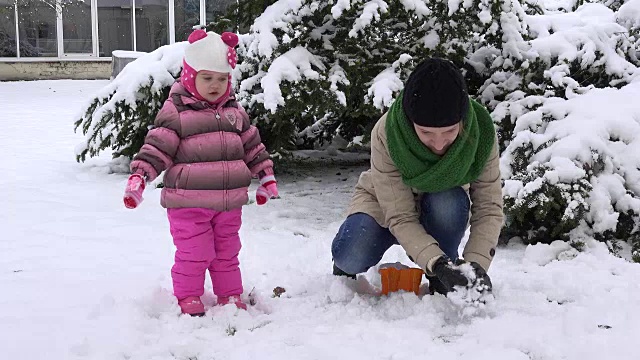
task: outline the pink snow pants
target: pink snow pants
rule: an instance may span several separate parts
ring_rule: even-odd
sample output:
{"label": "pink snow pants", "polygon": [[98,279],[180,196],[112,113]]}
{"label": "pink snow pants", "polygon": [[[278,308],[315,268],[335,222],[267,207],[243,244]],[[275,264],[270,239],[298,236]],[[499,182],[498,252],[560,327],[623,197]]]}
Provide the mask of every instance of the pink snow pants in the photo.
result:
{"label": "pink snow pants", "polygon": [[169,208],[167,212],[170,225],[170,230],[176,247],[175,262],[171,271],[175,296],[180,300],[190,296],[202,296],[204,292],[205,272],[209,270],[215,295],[225,297],[242,294],[243,290],[238,257],[241,246],[239,235],[241,224],[241,208],[223,212],[202,208]]}

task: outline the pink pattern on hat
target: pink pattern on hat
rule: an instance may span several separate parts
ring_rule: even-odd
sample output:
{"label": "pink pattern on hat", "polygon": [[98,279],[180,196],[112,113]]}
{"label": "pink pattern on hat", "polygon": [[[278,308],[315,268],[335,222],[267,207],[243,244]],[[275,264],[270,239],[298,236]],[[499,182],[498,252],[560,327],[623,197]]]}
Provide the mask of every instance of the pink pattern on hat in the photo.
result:
{"label": "pink pattern on hat", "polygon": [[201,101],[206,101],[198,92],[195,85],[195,79],[198,73],[183,59],[183,67],[181,75],[181,82],[185,89],[190,93],[197,99]]}
{"label": "pink pattern on hat", "polygon": [[233,48],[238,45],[239,39],[237,35],[237,34],[230,32],[223,32],[221,36],[222,41],[227,45]]}
{"label": "pink pattern on hat", "polygon": [[191,44],[206,37],[207,35],[206,31],[205,31],[202,29],[196,29],[190,34],[188,38],[188,42]]}
{"label": "pink pattern on hat", "polygon": [[237,34],[229,32],[223,32],[221,36],[222,41],[228,46],[227,56],[227,60],[231,68],[235,69],[237,62],[237,56],[236,52],[234,48],[238,45],[239,39]]}
{"label": "pink pattern on hat", "polygon": [[228,75],[228,84],[225,93],[221,96],[214,102],[210,102],[200,95],[196,88],[195,83],[197,72],[183,59],[183,68],[181,74],[180,81],[184,88],[197,99],[201,101],[206,101],[213,105],[217,105],[227,98],[231,91],[231,74]]}
{"label": "pink pattern on hat", "polygon": [[227,55],[227,57],[229,64],[231,67],[231,68],[235,69],[237,62],[237,56],[235,50],[231,47],[230,46]]}

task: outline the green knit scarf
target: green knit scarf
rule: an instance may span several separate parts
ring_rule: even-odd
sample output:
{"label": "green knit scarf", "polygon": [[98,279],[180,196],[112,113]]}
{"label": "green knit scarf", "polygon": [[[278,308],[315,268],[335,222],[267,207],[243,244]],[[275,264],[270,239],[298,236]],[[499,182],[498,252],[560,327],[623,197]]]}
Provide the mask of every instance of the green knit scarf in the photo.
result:
{"label": "green knit scarf", "polygon": [[463,130],[444,155],[440,156],[430,151],[419,139],[411,122],[407,119],[402,106],[402,100],[403,92],[394,102],[388,112],[386,126],[387,142],[391,158],[401,174],[404,183],[423,192],[429,193],[442,191],[469,183],[477,179],[483,170],[494,145],[495,139],[495,131],[493,122],[488,112],[483,106],[471,99]]}

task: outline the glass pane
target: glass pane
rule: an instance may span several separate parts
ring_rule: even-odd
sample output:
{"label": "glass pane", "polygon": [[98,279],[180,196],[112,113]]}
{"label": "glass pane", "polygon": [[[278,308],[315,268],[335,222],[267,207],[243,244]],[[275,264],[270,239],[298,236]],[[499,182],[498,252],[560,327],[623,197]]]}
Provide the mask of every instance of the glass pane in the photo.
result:
{"label": "glass pane", "polygon": [[17,57],[15,23],[15,13],[14,0],[0,0],[0,57]]}
{"label": "glass pane", "polygon": [[63,29],[63,49],[65,53],[92,53],[91,11],[91,4],[90,0],[78,0],[63,5],[62,13]]}
{"label": "glass pane", "polygon": [[50,3],[39,0],[18,0],[18,16],[20,44],[20,57],[58,57],[57,46],[56,13],[54,6]]}
{"label": "glass pane", "polygon": [[152,51],[163,45],[168,44],[168,0],[136,0],[136,34],[137,38],[136,45],[136,50],[148,52]]}
{"label": "glass pane", "polygon": [[200,0],[175,0],[174,10],[175,22],[175,41],[178,42],[187,40],[194,27],[195,26],[200,24]]}
{"label": "glass pane", "polygon": [[233,0],[205,0],[206,14],[206,24],[213,22],[219,17],[224,15],[229,7],[236,2]]}
{"label": "glass pane", "polygon": [[132,15],[132,0],[97,0],[98,10],[98,22],[99,56],[112,57],[112,50],[133,50]]}

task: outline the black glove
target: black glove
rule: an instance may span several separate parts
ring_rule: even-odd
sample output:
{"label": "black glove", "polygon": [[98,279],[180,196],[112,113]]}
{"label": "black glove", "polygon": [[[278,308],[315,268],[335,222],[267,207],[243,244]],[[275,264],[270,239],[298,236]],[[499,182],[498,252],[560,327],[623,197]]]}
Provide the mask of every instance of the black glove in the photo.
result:
{"label": "black glove", "polygon": [[476,278],[474,282],[473,286],[477,288],[477,290],[481,292],[485,291],[492,292],[492,284],[490,278],[486,272],[478,263],[474,262],[469,262],[475,272]]}
{"label": "black glove", "polygon": [[432,268],[434,274],[442,284],[446,292],[454,291],[454,286],[460,286],[467,287],[469,284],[469,280],[458,267],[459,263],[465,263],[461,260],[457,261],[455,265],[447,256],[442,256],[436,260]]}

